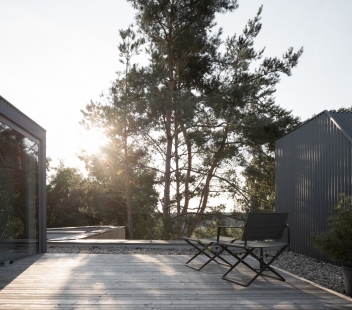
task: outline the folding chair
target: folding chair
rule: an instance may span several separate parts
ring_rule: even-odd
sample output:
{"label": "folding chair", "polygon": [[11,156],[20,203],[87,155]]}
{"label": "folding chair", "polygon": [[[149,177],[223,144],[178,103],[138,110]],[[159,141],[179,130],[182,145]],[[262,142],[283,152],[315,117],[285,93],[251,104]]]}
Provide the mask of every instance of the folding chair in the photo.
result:
{"label": "folding chair", "polygon": [[[237,259],[236,263],[232,265],[230,269],[222,276],[222,279],[247,287],[259,276],[265,276],[274,278],[284,282],[285,280],[281,275],[270,266],[286,248],[290,246],[290,234],[289,227],[286,222],[287,221],[288,213],[260,213],[250,212],[244,227],[242,241],[228,242],[219,241],[215,244],[221,246],[222,250],[225,251]],[[246,284],[241,283],[233,280],[226,276],[241,263],[251,270],[255,272],[255,276]],[[248,256],[254,258],[259,264],[259,268],[254,268],[247,262],[245,260]],[[276,241],[282,239],[285,227],[287,230],[288,242]],[[270,250],[277,250],[274,255],[263,254],[263,249]],[[276,276],[269,275],[262,273],[267,270],[270,271]],[[268,263],[264,262],[264,257],[271,257]],[[259,255],[253,250],[259,249],[260,254]],[[218,229],[218,238],[220,234],[220,229]],[[233,250],[244,250],[239,252]],[[218,257],[215,252],[215,257]]]}
{"label": "folding chair", "polygon": [[[198,271],[200,270],[212,261],[216,262],[218,264],[224,264],[228,266],[233,266],[227,260],[220,256],[224,249],[222,249],[218,252],[211,246],[219,241],[219,233],[217,237],[209,238],[194,239],[194,238],[183,237],[181,238],[197,250],[196,254],[189,260],[185,264],[185,266],[189,267]],[[198,268],[189,264],[193,260],[201,254],[206,256],[210,259]],[[225,237],[221,237],[221,241],[228,242],[228,243],[235,242],[237,238]],[[242,227],[226,226],[222,226],[222,228],[244,228]],[[215,259],[216,257],[225,263],[220,262]]]}

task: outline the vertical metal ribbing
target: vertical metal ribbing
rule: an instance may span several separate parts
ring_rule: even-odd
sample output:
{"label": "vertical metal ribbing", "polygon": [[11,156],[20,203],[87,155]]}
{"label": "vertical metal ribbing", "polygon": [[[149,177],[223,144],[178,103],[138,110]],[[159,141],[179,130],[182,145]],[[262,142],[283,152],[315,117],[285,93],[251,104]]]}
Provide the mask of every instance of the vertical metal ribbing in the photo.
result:
{"label": "vertical metal ribbing", "polygon": [[324,111],[298,128],[276,142],[277,153],[276,176],[276,208],[277,212],[289,211],[289,223],[291,227],[291,237],[292,243],[291,250],[318,259],[329,261],[327,257],[322,255],[308,243],[312,232],[319,233],[328,229],[327,220],[328,212],[331,212],[338,201],[340,192],[344,192],[347,195],[352,195],[352,113],[341,113]]}
{"label": "vertical metal ribbing", "polygon": [[[307,184],[308,175],[309,155],[307,147],[307,143],[309,132],[311,125],[310,123],[306,124],[308,125],[305,129],[304,136],[302,140],[301,138],[301,159],[300,164],[302,168],[300,175],[301,181],[300,188],[301,186],[301,193],[300,202],[301,206],[300,210],[301,214],[301,221],[306,231],[307,227],[307,214],[308,208],[311,208],[307,204],[306,198],[307,200],[306,194],[308,183]],[[300,241],[302,244],[304,252],[305,251],[307,251],[306,241],[302,239],[303,235],[302,233],[300,236]]]}

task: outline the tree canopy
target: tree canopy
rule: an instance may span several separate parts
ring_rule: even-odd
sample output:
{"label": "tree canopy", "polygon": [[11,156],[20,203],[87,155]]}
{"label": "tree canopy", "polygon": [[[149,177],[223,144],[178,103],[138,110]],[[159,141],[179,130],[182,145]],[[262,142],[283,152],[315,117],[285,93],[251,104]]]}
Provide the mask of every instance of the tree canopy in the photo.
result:
{"label": "tree canopy", "polygon": [[[236,34],[223,40],[221,28],[216,30],[215,15],[234,11],[238,6],[236,0],[159,0],[129,0],[136,10],[135,25],[119,32],[122,42],[119,46],[121,60],[125,66],[125,71],[119,72],[103,102],[91,102],[83,112],[83,124],[88,128],[92,126],[100,128],[110,140],[100,155],[83,155],[91,179],[104,188],[110,194],[119,195],[120,201],[115,200],[115,208],[121,203],[125,209],[130,238],[135,237],[137,210],[143,210],[156,221],[162,219],[162,237],[166,239],[179,238],[183,235],[191,236],[204,220],[204,216],[217,218],[224,205],[212,205],[212,198],[226,195],[237,203],[235,211],[262,210],[272,210],[274,206],[274,158],[275,140],[298,124],[300,120],[275,103],[275,91],[281,75],[290,75],[303,52],[302,48],[297,51],[290,47],[281,58],[265,56],[265,49],[255,50],[254,42],[261,29],[261,6],[255,17],[247,22],[241,35]],[[133,55],[144,51],[149,57],[148,65],[142,66],[133,63]],[[159,201],[159,210],[157,206],[158,193],[163,194]],[[238,218],[238,211],[232,215]]]}

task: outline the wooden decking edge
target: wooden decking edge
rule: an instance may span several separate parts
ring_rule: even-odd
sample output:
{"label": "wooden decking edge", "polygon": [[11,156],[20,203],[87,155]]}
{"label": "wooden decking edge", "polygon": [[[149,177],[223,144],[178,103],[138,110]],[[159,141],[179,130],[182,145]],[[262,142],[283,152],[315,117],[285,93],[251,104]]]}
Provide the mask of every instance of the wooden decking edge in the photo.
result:
{"label": "wooden decking edge", "polygon": [[273,267],[281,272],[285,273],[300,280],[307,282],[328,292],[336,295],[345,299],[346,300],[350,301],[352,304],[352,298],[325,287],[314,282],[305,278],[301,277],[289,272],[278,267],[274,265],[271,266]]}

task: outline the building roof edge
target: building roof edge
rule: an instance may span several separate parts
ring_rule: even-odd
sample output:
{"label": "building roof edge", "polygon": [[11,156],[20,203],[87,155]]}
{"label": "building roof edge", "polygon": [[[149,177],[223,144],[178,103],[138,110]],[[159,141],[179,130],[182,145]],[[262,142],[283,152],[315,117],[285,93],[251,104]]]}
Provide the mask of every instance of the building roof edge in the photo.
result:
{"label": "building roof edge", "polygon": [[290,134],[298,129],[308,123],[316,118],[320,117],[322,114],[326,114],[331,118],[331,115],[327,114],[329,113],[327,110],[325,110],[319,113],[320,114],[315,115],[312,117],[306,120],[288,132],[276,140],[277,141]]}
{"label": "building roof edge", "polygon": [[[338,112],[334,110],[329,110],[331,111],[325,110],[305,121],[287,133],[276,140],[277,141],[290,134],[301,127],[305,125],[311,121],[319,117],[324,114],[326,115],[345,136],[351,143],[352,145],[352,136],[349,134],[348,133],[334,116],[333,113],[346,113],[344,112]],[[352,112],[348,112],[351,113],[352,115]]]}
{"label": "building roof edge", "polygon": [[[44,128],[34,121],[29,117],[17,108],[7,100],[0,95],[0,101],[2,101],[4,102],[17,112],[19,114],[23,117],[37,126],[41,129],[45,131],[46,133],[46,130]],[[7,117],[6,115],[3,116]]]}

